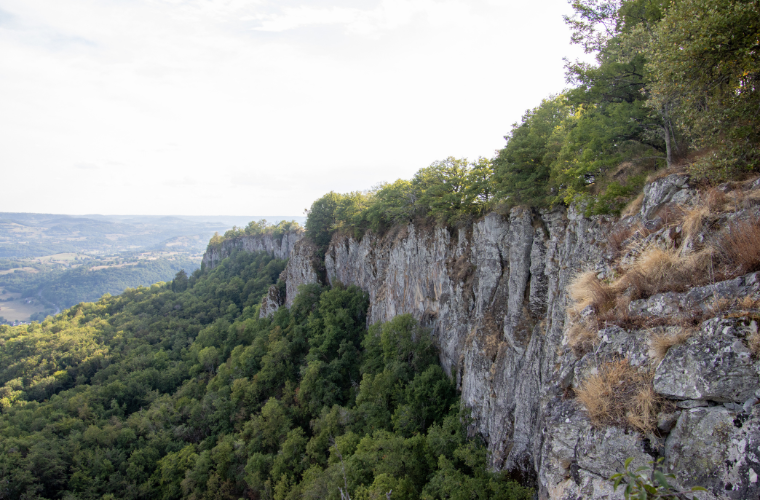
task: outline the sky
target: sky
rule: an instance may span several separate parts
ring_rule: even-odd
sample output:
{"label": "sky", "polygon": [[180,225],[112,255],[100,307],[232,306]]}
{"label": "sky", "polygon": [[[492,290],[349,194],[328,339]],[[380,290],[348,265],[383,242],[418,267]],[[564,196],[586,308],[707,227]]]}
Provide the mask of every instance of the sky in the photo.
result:
{"label": "sky", "polygon": [[399,178],[410,179],[417,170],[445,157],[493,157],[516,120],[543,99],[566,88],[562,57],[581,57],[580,49],[572,45],[561,15],[572,13],[567,0],[278,0],[0,0],[0,168],[2,183],[0,212],[134,214],[237,215],[260,214],[302,215],[314,200],[328,192],[362,191]]}

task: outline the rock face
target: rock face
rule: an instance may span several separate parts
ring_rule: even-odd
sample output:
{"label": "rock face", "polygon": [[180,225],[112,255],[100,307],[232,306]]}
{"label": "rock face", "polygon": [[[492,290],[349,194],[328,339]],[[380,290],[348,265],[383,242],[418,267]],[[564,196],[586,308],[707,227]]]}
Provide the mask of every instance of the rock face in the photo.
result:
{"label": "rock face", "polygon": [[[284,273],[286,297],[269,295],[261,309],[264,316],[283,304],[291,305],[300,285],[319,282],[360,286],[370,297],[369,323],[382,322],[408,312],[429,328],[440,349],[440,362],[460,388],[462,403],[472,410],[472,433],[479,433],[488,443],[490,466],[538,489],[539,498],[563,500],[623,498],[621,490],[614,492],[608,476],[621,470],[625,458],[633,457],[633,469],[662,456],[682,486],[703,485],[711,490],[699,498],[760,498],[757,479],[760,472],[760,364],[749,351],[749,337],[757,334],[757,322],[746,319],[707,319],[690,337],[671,347],[662,357],[653,357],[650,327],[626,329],[611,324],[598,330],[594,351],[576,353],[568,344],[570,302],[566,288],[579,271],[594,270],[599,277],[614,276],[615,253],[607,239],[620,221],[602,216],[587,218],[573,208],[538,212],[516,207],[507,217],[492,213],[469,226],[454,231],[414,226],[399,227],[382,237],[367,233],[361,240],[335,235],[322,261],[312,243],[304,238],[288,247],[290,260]],[[637,371],[654,371],[654,390],[672,402],[656,419],[657,429],[647,434],[617,427],[595,428],[572,393],[607,360],[623,358]],[[678,293],[672,291],[629,303],[630,321],[659,321],[697,311],[702,319],[713,317],[716,302],[760,297],[760,276],[756,273]],[[647,241],[670,243],[682,231],[652,219],[665,204],[687,202],[694,193],[684,175],[670,175],[647,186],[640,213],[623,224],[655,227]],[[661,331],[682,330],[672,324]]]}
{"label": "rock face", "polygon": [[[441,351],[441,365],[458,381],[464,404],[473,409],[474,429],[488,440],[492,467],[507,470],[531,484],[537,485],[546,413],[551,410],[550,404],[564,389],[559,382],[566,303],[565,290],[571,277],[581,268],[605,269],[607,264],[606,235],[611,221],[601,217],[588,220],[573,210],[536,213],[518,207],[507,218],[492,213],[470,227],[452,233],[444,229],[423,229],[410,225],[384,237],[367,235],[361,240],[335,236],[323,261],[328,281],[359,285],[370,296],[369,322],[387,321],[399,314],[410,313],[433,332]],[[297,285],[317,281],[312,259],[306,258],[306,247],[300,242],[288,265],[288,303]]]}
{"label": "rock face", "polygon": [[261,251],[266,252],[275,257],[281,259],[285,259],[289,258],[296,244],[303,236],[303,230],[286,232],[279,238],[268,235],[245,236],[224,240],[219,248],[208,248],[202,259],[202,266],[208,269],[212,269],[220,262],[231,254],[234,249],[250,252],[257,252]]}

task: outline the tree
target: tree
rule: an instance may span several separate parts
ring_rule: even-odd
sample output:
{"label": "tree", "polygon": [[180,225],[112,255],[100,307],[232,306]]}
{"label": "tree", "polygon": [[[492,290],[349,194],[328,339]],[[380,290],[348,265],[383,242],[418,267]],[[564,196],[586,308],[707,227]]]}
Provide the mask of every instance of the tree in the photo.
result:
{"label": "tree", "polygon": [[174,279],[171,286],[173,292],[181,292],[185,291],[188,287],[189,280],[187,275],[183,268],[175,275]]}
{"label": "tree", "polygon": [[724,169],[742,168],[758,168],[760,137],[760,40],[758,33],[760,22],[760,5],[754,0],[681,0],[672,4],[661,21],[655,28],[647,52],[652,79],[649,103],[656,109],[674,103],[678,113],[678,123],[690,136],[693,146],[699,148],[715,148],[719,151],[716,157]]}
{"label": "tree", "polygon": [[521,123],[513,123],[511,133],[505,137],[507,143],[494,160],[494,176],[499,198],[512,206],[519,204],[529,204],[535,206],[547,206],[552,198],[550,167],[556,154],[556,150],[562,142],[568,124],[572,118],[571,109],[564,94],[544,99],[540,105],[524,114]]}

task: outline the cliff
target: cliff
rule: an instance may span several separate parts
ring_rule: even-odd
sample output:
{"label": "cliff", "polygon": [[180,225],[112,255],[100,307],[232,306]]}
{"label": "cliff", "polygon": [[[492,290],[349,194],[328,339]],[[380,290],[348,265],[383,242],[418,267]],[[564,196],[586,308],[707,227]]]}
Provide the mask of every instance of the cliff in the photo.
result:
{"label": "cliff", "polygon": [[244,236],[225,240],[218,246],[208,248],[203,257],[202,262],[202,266],[208,269],[212,269],[225,258],[229,256],[235,249],[248,252],[265,252],[279,259],[288,259],[295,245],[303,236],[303,230],[289,231],[281,235],[276,237],[270,234]]}
{"label": "cliff", "polygon": [[[327,281],[358,285],[370,295],[369,322],[385,321],[408,312],[428,327],[439,345],[442,366],[458,382],[463,404],[472,410],[472,433],[479,433],[488,444],[491,466],[538,488],[540,498],[568,500],[582,498],[622,498],[607,479],[631,456],[635,468],[663,456],[667,470],[676,474],[679,487],[702,485],[711,490],[701,498],[760,498],[760,445],[760,363],[751,347],[757,340],[757,313],[737,312],[740,302],[755,312],[760,298],[760,279],[756,272],[705,284],[698,275],[684,287],[631,299],[632,284],[621,297],[605,297],[619,312],[614,318],[598,304],[587,305],[571,294],[575,277],[584,270],[601,289],[630,268],[641,274],[645,249],[678,246],[681,254],[698,255],[694,249],[709,240],[715,242],[716,232],[738,221],[758,216],[759,183],[724,188],[741,193],[742,205],[716,215],[700,213],[700,224],[694,225],[694,218],[672,216],[679,210],[697,210],[704,201],[683,176],[671,175],[647,185],[639,212],[622,220],[603,216],[586,218],[575,208],[539,212],[517,207],[506,217],[493,213],[469,226],[454,231],[407,225],[381,237],[369,234],[360,240],[335,235],[324,258]],[[622,380],[611,391],[619,400],[602,400],[608,414],[615,414],[615,405],[628,405],[619,420],[606,423],[581,401],[581,392],[589,393],[590,381],[604,379],[614,366],[625,366],[627,377],[648,380],[649,400],[626,389],[630,381]],[[286,272],[286,304],[291,304],[299,285],[317,281],[315,249],[307,239],[294,244]],[[636,422],[637,411],[651,414],[651,425]]]}

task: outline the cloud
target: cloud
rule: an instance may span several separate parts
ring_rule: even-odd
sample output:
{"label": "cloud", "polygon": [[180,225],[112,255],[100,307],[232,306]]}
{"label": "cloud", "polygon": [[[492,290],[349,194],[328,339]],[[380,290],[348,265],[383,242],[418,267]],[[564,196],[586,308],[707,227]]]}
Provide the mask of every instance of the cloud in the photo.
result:
{"label": "cloud", "polygon": [[80,170],[90,170],[88,171],[100,170],[101,167],[97,165],[89,163],[79,163],[72,165],[72,168]]}
{"label": "cloud", "polygon": [[372,9],[362,9],[332,6],[328,8],[320,8],[304,5],[297,7],[287,7],[278,11],[245,16],[241,20],[255,22],[254,30],[260,31],[279,32],[322,25],[342,25],[346,33],[354,35],[371,35],[384,30],[392,30],[412,22],[416,16],[422,15],[433,25],[437,27],[451,26],[462,22],[470,12],[468,5],[458,1],[437,2],[432,0],[384,0]]}
{"label": "cloud", "polygon": [[161,185],[172,187],[177,187],[194,186],[197,184],[196,180],[188,176],[172,178],[163,181]]}

